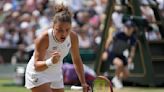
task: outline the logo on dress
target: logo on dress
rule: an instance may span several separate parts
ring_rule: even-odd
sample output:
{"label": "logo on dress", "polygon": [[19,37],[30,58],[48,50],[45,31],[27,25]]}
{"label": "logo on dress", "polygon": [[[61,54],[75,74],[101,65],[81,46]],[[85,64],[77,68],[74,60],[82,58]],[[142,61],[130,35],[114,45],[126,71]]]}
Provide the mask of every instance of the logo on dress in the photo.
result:
{"label": "logo on dress", "polygon": [[31,78],[33,82],[38,82],[38,78],[37,78],[36,74],[33,74],[31,77]]}
{"label": "logo on dress", "polygon": [[56,50],[57,50],[57,46],[56,46],[51,49]]}
{"label": "logo on dress", "polygon": [[36,78],[32,81],[37,82],[38,82],[38,78]]}
{"label": "logo on dress", "polygon": [[70,43],[68,43],[67,46],[68,48],[70,45]]}

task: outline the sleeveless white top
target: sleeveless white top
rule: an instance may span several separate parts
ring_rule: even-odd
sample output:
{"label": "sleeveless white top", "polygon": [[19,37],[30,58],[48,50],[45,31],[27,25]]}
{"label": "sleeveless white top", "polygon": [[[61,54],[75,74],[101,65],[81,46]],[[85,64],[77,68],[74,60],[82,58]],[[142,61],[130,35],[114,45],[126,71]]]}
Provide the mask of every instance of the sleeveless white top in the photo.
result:
{"label": "sleeveless white top", "polygon": [[39,78],[39,76],[45,79],[50,81],[54,81],[59,80],[63,78],[62,73],[62,69],[63,61],[64,57],[68,54],[69,50],[70,50],[71,44],[70,36],[67,37],[63,43],[61,43],[55,40],[54,36],[53,35],[53,29],[49,29],[48,32],[49,40],[49,44],[48,48],[46,52],[45,60],[49,59],[50,57],[51,59],[51,53],[54,51],[59,51],[61,54],[60,59],[58,63],[54,64],[53,65],[48,67],[46,70],[42,71],[39,72],[35,71],[34,66],[34,54],[36,53],[34,53],[27,66],[26,70],[26,74],[29,76],[32,75],[30,76],[37,75]]}

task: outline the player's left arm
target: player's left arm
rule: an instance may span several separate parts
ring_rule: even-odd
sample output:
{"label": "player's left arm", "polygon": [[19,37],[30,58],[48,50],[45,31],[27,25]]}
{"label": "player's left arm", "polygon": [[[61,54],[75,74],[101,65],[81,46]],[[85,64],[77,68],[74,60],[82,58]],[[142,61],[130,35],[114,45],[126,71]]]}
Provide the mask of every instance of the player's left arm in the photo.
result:
{"label": "player's left arm", "polygon": [[132,46],[130,50],[130,53],[129,57],[134,58],[136,50],[136,46]]}
{"label": "player's left arm", "polygon": [[83,64],[82,61],[79,50],[79,44],[77,34],[75,32],[71,32],[70,34],[71,42],[71,53],[72,59],[75,69],[80,81],[82,86],[84,87],[88,86],[86,83],[85,77]]}
{"label": "player's left arm", "polygon": [[128,62],[129,60],[129,63],[132,63],[133,59],[135,55],[136,50],[137,40],[138,39],[134,38],[131,40],[131,46],[129,56],[128,60],[129,58]]}
{"label": "player's left arm", "polygon": [[131,64],[133,61],[133,59],[135,55],[136,47],[134,46],[133,45],[130,49],[130,51],[128,59],[128,64]]}

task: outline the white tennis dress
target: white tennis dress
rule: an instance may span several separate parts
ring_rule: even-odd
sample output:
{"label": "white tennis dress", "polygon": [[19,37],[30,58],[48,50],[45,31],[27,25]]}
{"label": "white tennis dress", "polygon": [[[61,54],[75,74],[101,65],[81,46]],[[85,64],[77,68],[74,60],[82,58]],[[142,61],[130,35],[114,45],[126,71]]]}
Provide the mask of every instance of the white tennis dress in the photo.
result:
{"label": "white tennis dress", "polygon": [[25,78],[25,87],[29,89],[34,88],[32,87],[36,87],[45,83],[49,83],[49,82],[51,83],[51,87],[54,88],[62,88],[64,87],[63,82],[62,67],[63,63],[63,59],[68,53],[70,49],[71,45],[71,42],[70,37],[69,35],[63,43],[60,43],[58,42],[54,39],[53,34],[53,29],[49,29],[48,31],[49,41],[49,46],[46,52],[45,60],[49,59],[50,57],[51,59],[51,53],[54,51],[60,51],[61,54],[60,59],[58,63],[48,67],[46,70],[42,71],[39,72],[35,71],[34,66],[34,56],[35,52],[27,65],[26,69]]}

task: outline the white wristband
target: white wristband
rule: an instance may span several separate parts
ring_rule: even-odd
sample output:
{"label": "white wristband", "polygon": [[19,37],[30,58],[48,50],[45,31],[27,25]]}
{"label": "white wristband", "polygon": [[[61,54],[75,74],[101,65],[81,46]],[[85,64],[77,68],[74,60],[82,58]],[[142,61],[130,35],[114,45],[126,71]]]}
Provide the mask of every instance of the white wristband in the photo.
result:
{"label": "white wristband", "polygon": [[52,65],[53,65],[52,58],[50,58],[46,60],[45,63],[48,67]]}

